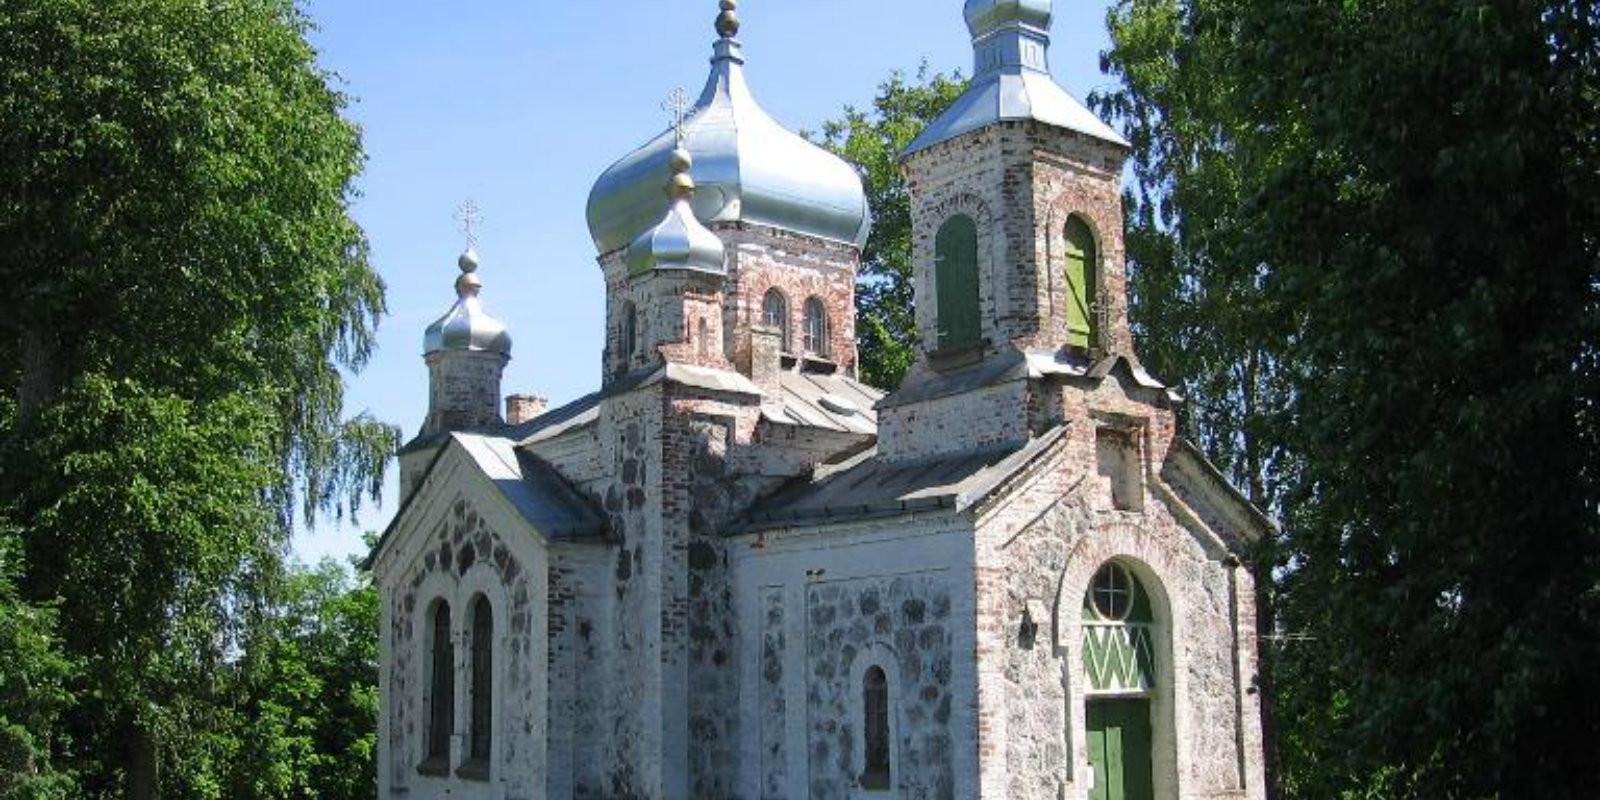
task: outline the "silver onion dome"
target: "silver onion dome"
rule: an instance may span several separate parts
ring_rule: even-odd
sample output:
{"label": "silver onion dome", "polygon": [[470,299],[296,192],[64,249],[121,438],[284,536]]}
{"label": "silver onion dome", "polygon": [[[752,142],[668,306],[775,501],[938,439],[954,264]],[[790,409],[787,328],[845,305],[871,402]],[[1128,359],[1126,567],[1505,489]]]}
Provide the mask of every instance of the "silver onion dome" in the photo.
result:
{"label": "silver onion dome", "polygon": [[974,76],[966,92],[907,147],[906,156],[965,134],[1000,122],[1030,120],[1065,128],[1123,147],[1129,146],[1127,141],[1055,82],[1048,69],[1049,29],[1053,15],[1051,0],[967,0],[964,12],[973,41],[975,62]]}
{"label": "silver onion dome", "polygon": [[[748,222],[862,247],[870,230],[870,214],[860,176],[848,163],[781,126],[757,103],[745,79],[743,49],[735,37],[739,26],[732,0],[723,0],[711,71],[703,92],[682,122],[683,146],[693,157],[693,177],[698,187],[690,206],[701,223]],[[670,179],[670,156],[676,145],[675,131],[667,130],[605,171],[590,192],[587,213],[591,234],[602,255],[626,246],[661,219],[668,202],[659,189]]]}
{"label": "silver onion dome", "polygon": [[691,153],[676,147],[668,158],[672,174],[666,193],[670,199],[670,204],[664,217],[655,226],[641,234],[628,248],[626,260],[630,274],[636,275],[653,270],[677,270],[721,274],[725,273],[725,249],[722,241],[696,218],[690,204],[696,189],[691,173],[693,162]]}
{"label": "silver onion dome", "polygon": [[457,301],[445,315],[427,328],[424,339],[425,355],[448,351],[482,352],[498,354],[509,357],[512,343],[511,338],[504,324],[491,316],[483,309],[479,296],[483,284],[476,274],[480,264],[476,251],[470,248],[457,259],[462,275],[456,280]]}

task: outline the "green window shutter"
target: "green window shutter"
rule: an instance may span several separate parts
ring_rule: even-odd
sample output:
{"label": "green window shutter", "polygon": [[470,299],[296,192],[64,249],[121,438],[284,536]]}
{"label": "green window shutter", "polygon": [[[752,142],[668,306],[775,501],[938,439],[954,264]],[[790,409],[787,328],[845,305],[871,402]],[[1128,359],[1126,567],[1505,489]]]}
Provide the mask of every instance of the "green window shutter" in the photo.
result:
{"label": "green window shutter", "polygon": [[1073,216],[1066,225],[1065,272],[1067,291],[1068,345],[1087,348],[1095,344],[1097,336],[1095,313],[1097,278],[1099,258],[1091,231],[1081,219]]}
{"label": "green window shutter", "polygon": [[946,221],[938,231],[935,244],[936,256],[937,325],[938,329],[937,345],[939,349],[969,345],[977,342],[981,336],[977,258],[977,227],[971,217],[958,215]]}
{"label": "green window shutter", "polygon": [[1093,700],[1088,705],[1086,717],[1090,760],[1094,771],[1094,785],[1089,796],[1093,800],[1153,800],[1153,781],[1152,736],[1149,701],[1141,699]]}

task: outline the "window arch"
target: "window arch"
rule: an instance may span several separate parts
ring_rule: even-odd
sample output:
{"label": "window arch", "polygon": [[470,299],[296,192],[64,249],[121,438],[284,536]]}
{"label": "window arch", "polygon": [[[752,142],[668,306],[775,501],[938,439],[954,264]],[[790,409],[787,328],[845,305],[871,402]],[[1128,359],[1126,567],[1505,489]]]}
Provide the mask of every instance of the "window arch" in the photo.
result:
{"label": "window arch", "polygon": [[935,245],[935,275],[937,326],[937,348],[942,349],[975,344],[981,336],[979,296],[977,226],[972,217],[963,214],[950,217],[938,230]]}
{"label": "window arch", "polygon": [[811,297],[806,302],[804,307],[805,335],[804,347],[807,352],[824,358],[830,357],[829,322],[825,306],[819,298]]}
{"label": "window arch", "polygon": [[781,350],[789,353],[792,349],[787,298],[779,288],[773,287],[765,293],[762,304],[763,318],[763,324],[768,327],[777,328],[781,333]]}
{"label": "window arch", "polygon": [[621,346],[625,364],[630,364],[637,351],[638,341],[638,323],[635,305],[630,301],[624,303],[620,322],[621,330]]}
{"label": "window arch", "polygon": [[890,788],[891,778],[891,756],[889,715],[890,711],[889,685],[887,675],[881,666],[873,665],[866,670],[862,678],[863,742],[863,770],[859,780],[861,787],[870,790],[886,790]]}
{"label": "window arch", "polygon": [[441,600],[436,603],[430,619],[429,648],[429,675],[427,700],[428,724],[426,739],[426,765],[435,769],[447,769],[450,756],[450,740],[453,735],[455,687],[454,650],[451,634],[451,614],[449,604]]}
{"label": "window arch", "polygon": [[486,767],[491,755],[493,736],[493,669],[494,627],[492,606],[485,596],[479,594],[472,603],[471,613],[470,732],[468,759]]}
{"label": "window arch", "polygon": [[1099,265],[1100,261],[1097,247],[1092,231],[1082,218],[1075,215],[1069,218],[1065,228],[1065,276],[1067,295],[1068,344],[1077,347],[1088,348],[1098,345],[1099,326],[1097,297]]}

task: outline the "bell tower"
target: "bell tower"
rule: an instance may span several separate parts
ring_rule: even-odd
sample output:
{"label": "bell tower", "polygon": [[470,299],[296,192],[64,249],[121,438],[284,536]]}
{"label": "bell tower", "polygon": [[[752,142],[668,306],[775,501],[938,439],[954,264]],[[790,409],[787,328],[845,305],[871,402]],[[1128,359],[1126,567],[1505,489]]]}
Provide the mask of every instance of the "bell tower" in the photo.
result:
{"label": "bell tower", "polygon": [[1126,311],[1120,174],[1129,148],[1124,139],[1055,83],[1047,67],[1051,0],[967,0],[965,13],[975,52],[974,78],[968,91],[909,146],[902,160],[911,193],[919,333],[934,366],[973,351],[993,353],[1010,348],[1089,361],[1108,354],[1132,355]]}
{"label": "bell tower", "polygon": [[[880,404],[880,453],[893,461],[1025,441],[1068,415],[1061,383],[1111,370],[1120,358],[1137,370],[1127,313],[1121,174],[1129,143],[1053,81],[1048,64],[1051,0],[967,0],[964,11],[974,48],[974,77],[967,91],[908,147],[901,160],[911,200],[917,324],[922,351],[901,387]],[[928,437],[929,427],[947,433]]]}

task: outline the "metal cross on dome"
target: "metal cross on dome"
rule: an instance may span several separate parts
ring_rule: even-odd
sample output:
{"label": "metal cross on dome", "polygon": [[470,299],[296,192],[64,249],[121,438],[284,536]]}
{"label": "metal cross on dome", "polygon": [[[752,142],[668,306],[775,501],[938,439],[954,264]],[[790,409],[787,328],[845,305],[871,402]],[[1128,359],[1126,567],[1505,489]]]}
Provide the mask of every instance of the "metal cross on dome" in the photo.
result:
{"label": "metal cross on dome", "polygon": [[477,232],[483,220],[480,209],[474,200],[468,198],[455,211],[454,218],[467,241],[469,248],[475,248],[478,243]]}
{"label": "metal cross on dome", "polygon": [[662,109],[671,115],[671,126],[677,139],[681,143],[683,139],[683,127],[689,110],[692,106],[687,91],[681,87],[674,89],[662,103]]}

